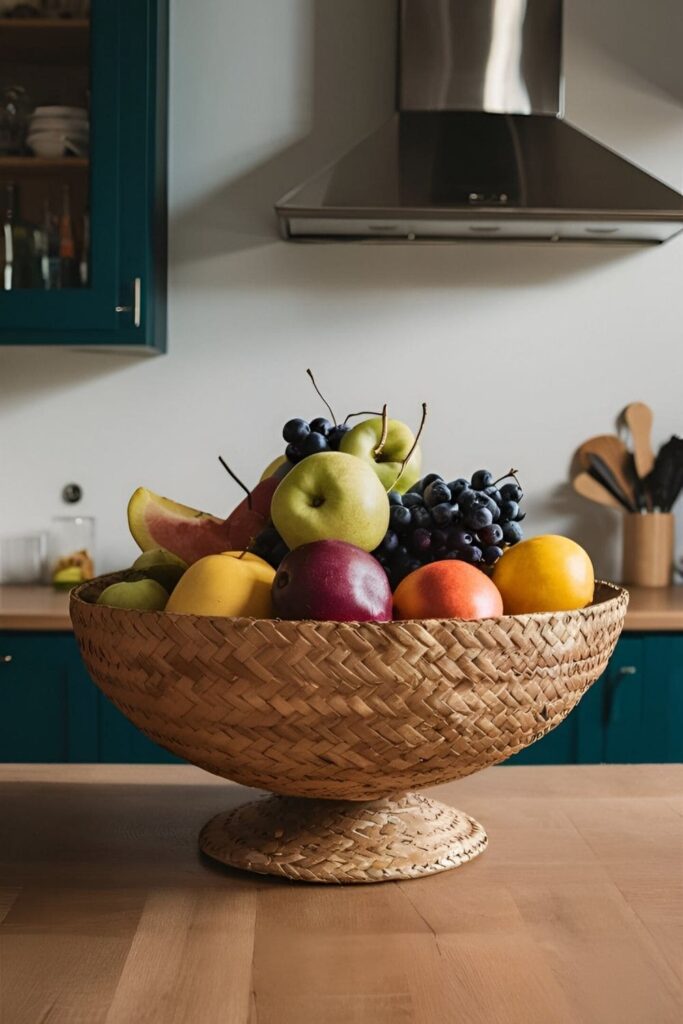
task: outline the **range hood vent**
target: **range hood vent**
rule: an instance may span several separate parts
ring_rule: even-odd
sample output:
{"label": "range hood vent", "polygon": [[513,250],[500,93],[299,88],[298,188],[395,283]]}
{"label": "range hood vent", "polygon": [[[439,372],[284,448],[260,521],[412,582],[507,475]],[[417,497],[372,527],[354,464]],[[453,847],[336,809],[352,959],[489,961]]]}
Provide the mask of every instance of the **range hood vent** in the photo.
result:
{"label": "range hood vent", "polygon": [[413,241],[518,239],[657,243],[683,231],[683,195],[562,120],[562,0],[402,0],[400,14],[398,111],[393,118],[325,171],[286,195],[276,206],[283,238],[300,241],[367,240]]}

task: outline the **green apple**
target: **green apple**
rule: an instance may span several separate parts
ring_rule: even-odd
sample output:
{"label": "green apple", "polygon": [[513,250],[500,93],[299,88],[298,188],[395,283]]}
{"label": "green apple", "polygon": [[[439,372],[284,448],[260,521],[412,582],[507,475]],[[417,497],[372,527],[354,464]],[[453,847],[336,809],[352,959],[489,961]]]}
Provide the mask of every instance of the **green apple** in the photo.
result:
{"label": "green apple", "polygon": [[156,548],[142,553],[133,564],[132,568],[140,571],[163,586],[169,595],[188,568],[186,562],[170,552],[162,548]]}
{"label": "green apple", "polygon": [[142,579],[135,581],[126,581],[113,584],[107,587],[98,597],[97,604],[115,608],[144,611],[155,611],[164,609],[168,600],[169,595],[162,585],[153,579]]}
{"label": "green apple", "polygon": [[340,450],[364,461],[371,466],[387,491],[394,489],[404,494],[420,478],[421,462],[421,452],[418,445],[415,450],[397,484],[395,484],[401,470],[401,465],[413,446],[415,439],[409,427],[400,421],[388,419],[386,440],[379,455],[374,455],[382,435],[382,417],[375,417],[359,423],[343,436],[340,445]]}
{"label": "green apple", "polygon": [[334,539],[348,542],[366,551],[375,550],[387,531],[389,520],[389,504],[387,494],[378,477],[368,463],[343,452],[324,452],[309,456],[297,464],[280,483],[273,496],[271,507],[271,517],[276,528],[289,548],[293,549],[309,542]]}

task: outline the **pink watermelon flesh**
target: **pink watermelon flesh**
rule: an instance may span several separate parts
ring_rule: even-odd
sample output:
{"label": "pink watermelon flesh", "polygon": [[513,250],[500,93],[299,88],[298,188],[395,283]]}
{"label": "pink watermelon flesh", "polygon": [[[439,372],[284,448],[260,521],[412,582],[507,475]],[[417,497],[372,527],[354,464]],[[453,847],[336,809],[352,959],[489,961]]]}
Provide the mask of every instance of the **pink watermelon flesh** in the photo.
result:
{"label": "pink watermelon flesh", "polygon": [[201,512],[194,518],[190,519],[165,511],[158,506],[150,506],[144,515],[145,525],[155,544],[169,551],[190,564],[207,555],[220,553],[231,549],[228,523]]}

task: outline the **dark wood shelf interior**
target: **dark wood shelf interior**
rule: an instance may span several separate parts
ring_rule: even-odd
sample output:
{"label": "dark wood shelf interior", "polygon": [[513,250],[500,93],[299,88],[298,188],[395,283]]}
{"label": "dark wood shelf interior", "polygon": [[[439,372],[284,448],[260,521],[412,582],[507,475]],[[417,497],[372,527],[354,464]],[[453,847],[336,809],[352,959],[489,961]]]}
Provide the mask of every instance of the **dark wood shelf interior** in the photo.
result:
{"label": "dark wood shelf interior", "polygon": [[90,20],[83,19],[0,18],[0,61],[25,64],[58,65],[86,64],[89,60]]}

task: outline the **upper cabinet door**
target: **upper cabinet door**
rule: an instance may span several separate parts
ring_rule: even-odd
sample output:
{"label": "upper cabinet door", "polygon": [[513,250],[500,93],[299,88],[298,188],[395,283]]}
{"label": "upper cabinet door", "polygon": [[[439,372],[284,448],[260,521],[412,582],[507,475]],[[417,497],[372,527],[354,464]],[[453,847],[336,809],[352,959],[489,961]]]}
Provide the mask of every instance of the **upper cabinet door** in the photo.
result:
{"label": "upper cabinet door", "polygon": [[38,17],[14,17],[6,4],[0,19],[0,243],[0,343],[104,347],[123,350],[163,351],[165,346],[166,213],[167,0],[35,0]]}

